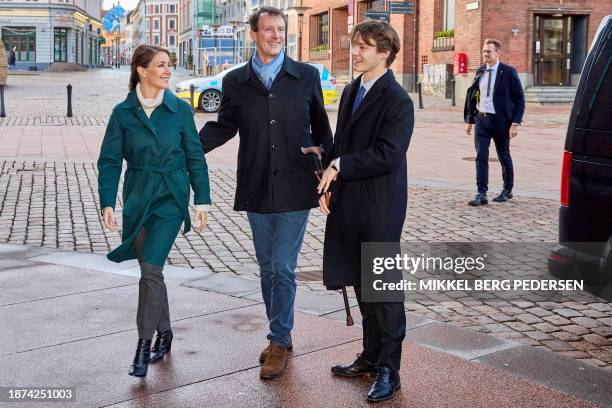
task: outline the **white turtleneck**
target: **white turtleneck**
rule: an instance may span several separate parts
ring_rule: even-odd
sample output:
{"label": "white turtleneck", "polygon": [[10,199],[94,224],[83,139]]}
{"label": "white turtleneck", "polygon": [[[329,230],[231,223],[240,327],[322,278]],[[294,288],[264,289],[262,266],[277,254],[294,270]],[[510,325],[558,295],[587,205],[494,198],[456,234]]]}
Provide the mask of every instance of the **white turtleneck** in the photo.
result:
{"label": "white turtleneck", "polygon": [[[144,98],[141,91],[140,82],[136,84],[136,93],[139,101],[144,111],[149,118],[154,110],[162,103],[164,95],[165,90],[161,88],[156,98]],[[210,206],[209,204],[196,204],[195,207],[197,211],[209,212]]]}

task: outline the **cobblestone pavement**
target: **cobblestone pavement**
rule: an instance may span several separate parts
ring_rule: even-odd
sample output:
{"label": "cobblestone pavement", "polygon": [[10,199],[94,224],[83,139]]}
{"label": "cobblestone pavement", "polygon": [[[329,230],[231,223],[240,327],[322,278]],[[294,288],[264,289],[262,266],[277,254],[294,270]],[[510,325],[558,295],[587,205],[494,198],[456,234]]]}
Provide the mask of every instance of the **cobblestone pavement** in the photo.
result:
{"label": "cobblestone pavement", "polygon": [[[88,252],[105,253],[120,243],[120,235],[103,229],[99,215],[95,162],[91,161],[54,161],[17,159],[0,161],[0,242],[35,245]],[[525,298],[514,300],[497,298],[481,301],[472,297],[460,297],[440,302],[420,297],[407,300],[406,309],[432,319],[443,321],[548,350],[595,365],[612,369],[612,306],[600,299],[589,295],[580,298],[565,296],[547,300]],[[402,237],[403,241],[437,241],[552,242],[556,240],[557,222],[557,201],[519,196],[506,204],[476,209],[465,206],[465,192],[454,189],[412,185],[409,194],[409,210]],[[209,269],[215,272],[251,276],[258,274],[248,222],[244,214],[232,211],[235,180],[234,170],[211,170],[211,187],[214,205],[209,217],[209,227],[201,234],[191,232],[185,236],[179,235],[169,257],[172,265]],[[298,266],[298,277],[316,277],[321,269],[321,254],[323,245],[324,217],[316,210],[312,211]],[[320,281],[303,280],[299,285],[318,291],[324,289]]]}
{"label": "cobblestone pavement", "polygon": [[[130,71],[126,66],[119,69],[104,69],[79,72],[57,73],[43,73],[36,75],[9,75],[8,86],[5,92],[7,118],[0,118],[0,126],[104,126],[114,106],[125,98]],[[450,100],[423,95],[425,109],[418,109],[417,94],[411,94],[415,107],[416,123],[463,123],[463,102],[458,101],[459,106],[451,107]],[[567,125],[569,106],[530,106],[525,115],[524,124],[530,126]],[[171,80],[171,89],[180,81],[192,78],[187,70],[179,69],[173,73]],[[67,104],[67,94],[66,87],[70,83],[73,87],[73,118],[66,118]],[[195,121],[200,125],[217,116],[198,112]],[[330,120],[335,123],[338,102],[327,107]]]}

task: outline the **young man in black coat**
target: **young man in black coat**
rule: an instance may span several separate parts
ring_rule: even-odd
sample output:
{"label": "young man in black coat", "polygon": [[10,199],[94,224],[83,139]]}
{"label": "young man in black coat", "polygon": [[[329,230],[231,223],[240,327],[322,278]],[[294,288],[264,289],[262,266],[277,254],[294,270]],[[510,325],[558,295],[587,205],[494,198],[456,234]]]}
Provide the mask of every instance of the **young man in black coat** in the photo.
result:
{"label": "young man in black coat", "polygon": [[517,136],[525,108],[524,94],[522,86],[516,70],[509,65],[501,63],[499,59],[501,52],[501,41],[494,39],[485,39],[482,54],[485,63],[477,71],[472,85],[468,88],[464,110],[465,129],[467,136],[471,135],[473,125],[477,124],[474,138],[476,154],[477,187],[478,191],[476,197],[467,204],[474,206],[487,205],[488,175],[488,158],[491,139],[493,139],[502,168],[503,182],[503,191],[492,201],[499,202],[505,202],[513,197],[512,193],[514,177],[513,164],[510,152],[510,139]]}
{"label": "young man in black coat", "polygon": [[354,286],[363,320],[363,351],[352,364],[332,366],[332,372],[338,376],[351,377],[368,374],[376,374],[376,379],[367,396],[368,401],[376,402],[391,398],[400,388],[399,369],[406,322],[403,301],[372,302],[362,298],[366,282],[362,282],[360,260],[362,242],[378,242],[399,243],[407,209],[407,166],[406,155],[414,124],[413,102],[388,68],[394,60],[400,46],[399,37],[391,25],[383,21],[369,20],[356,25],[351,35],[354,68],[363,74],[345,88],[342,94],[331,162],[324,174],[318,188],[319,193],[325,192],[335,180],[329,203],[323,194],[319,202],[321,210],[328,215],[325,235],[323,269],[325,285],[330,289],[346,286]]}
{"label": "young man in black coat", "polygon": [[318,206],[314,158],[302,154],[301,147],[323,146],[326,152],[331,150],[332,135],[324,105],[319,73],[314,66],[294,61],[284,54],[286,17],[281,10],[271,7],[261,7],[250,16],[251,34],[256,45],[256,52],[246,65],[227,74],[223,81],[223,95],[217,121],[208,121],[199,133],[205,153],[224,144],[239,132],[240,138],[237,167],[237,184],[234,207],[235,211],[246,211],[253,235],[253,240],[260,271],[262,293],[269,322],[268,345],[260,355],[261,368],[260,377],[266,379],[279,377],[285,369],[289,352],[293,347],[291,335],[294,321],[294,303],[296,292],[295,270],[306,227],[310,209]]}

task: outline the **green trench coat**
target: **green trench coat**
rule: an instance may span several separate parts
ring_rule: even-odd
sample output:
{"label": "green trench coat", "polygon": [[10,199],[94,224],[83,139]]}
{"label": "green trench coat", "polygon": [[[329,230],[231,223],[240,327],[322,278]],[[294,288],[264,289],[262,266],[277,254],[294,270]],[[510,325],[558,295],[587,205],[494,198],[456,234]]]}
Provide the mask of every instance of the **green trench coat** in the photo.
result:
{"label": "green trench coat", "polygon": [[194,191],[194,204],[211,204],[208,171],[201,144],[189,105],[166,90],[161,104],[153,112],[149,119],[141,106],[135,91],[130,92],[124,101],[114,108],[109,121],[101,148],[98,164],[98,188],[101,208],[115,206],[123,160],[127,162],[123,188],[122,244],[107,255],[109,260],[117,262],[135,258],[134,241],[142,226],[147,232],[142,261],[157,265],[163,265],[180,229],[180,224],[184,222],[183,234],[190,230],[191,224],[188,209],[191,185]]}

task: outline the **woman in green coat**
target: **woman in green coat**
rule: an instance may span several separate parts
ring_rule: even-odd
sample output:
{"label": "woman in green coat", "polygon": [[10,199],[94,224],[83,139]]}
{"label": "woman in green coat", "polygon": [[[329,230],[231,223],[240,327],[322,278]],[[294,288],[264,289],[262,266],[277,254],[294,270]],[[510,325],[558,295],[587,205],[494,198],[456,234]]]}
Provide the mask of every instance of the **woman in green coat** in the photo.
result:
{"label": "woman in green coat", "polygon": [[[171,348],[172,337],[166,288],[162,272],[163,266],[183,222],[183,233],[187,233],[191,226],[188,208],[191,186],[194,191],[194,201],[196,208],[197,231],[201,232],[206,223],[208,206],[211,202],[207,165],[190,106],[176,97],[167,89],[171,73],[169,54],[166,49],[142,44],[134,52],[131,66],[130,91],[125,100],[113,109],[104,137],[98,162],[99,178],[99,193],[104,224],[113,231],[118,231],[114,210],[123,161],[127,163],[123,187],[122,244],[107,255],[110,260],[117,262],[137,258],[141,271],[137,317],[139,339],[135,357],[129,375],[146,377],[148,363],[161,360]],[[151,350],[152,338],[156,330],[158,335]]]}

